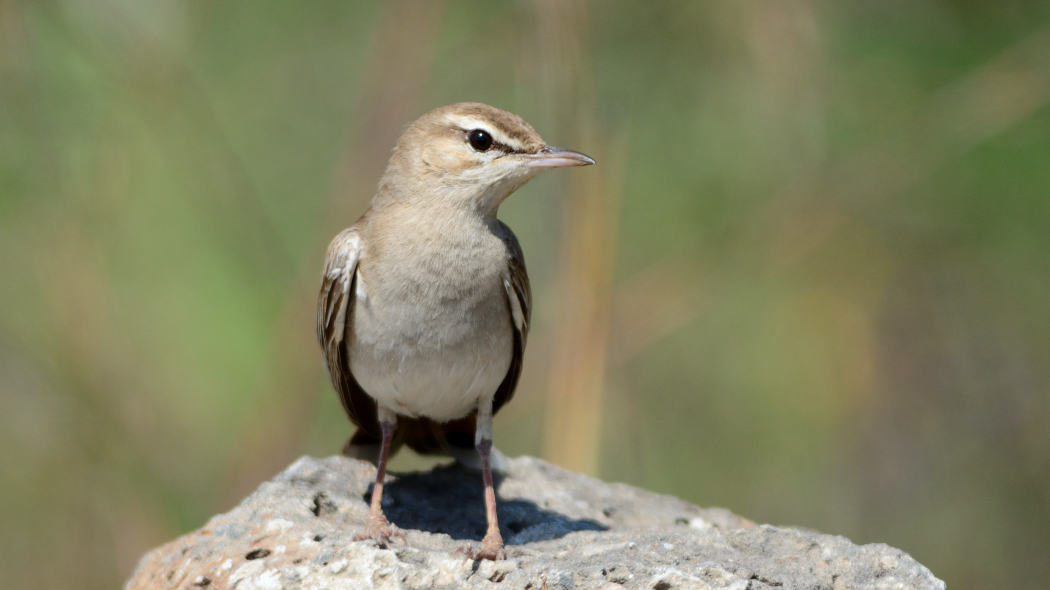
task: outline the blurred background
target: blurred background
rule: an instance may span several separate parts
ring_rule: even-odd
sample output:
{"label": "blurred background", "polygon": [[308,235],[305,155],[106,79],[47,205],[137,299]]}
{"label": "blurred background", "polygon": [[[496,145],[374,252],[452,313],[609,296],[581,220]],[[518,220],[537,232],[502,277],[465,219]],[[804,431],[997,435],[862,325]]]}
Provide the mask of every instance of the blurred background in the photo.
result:
{"label": "blurred background", "polygon": [[[954,588],[1048,588],[1050,532],[1050,2],[1031,0],[710,0],[705,2],[538,0],[215,2],[200,0],[0,0],[0,568],[5,588],[118,588],[144,551],[203,524],[304,453],[337,454],[351,429],[323,372],[312,329],[324,246],[363,211],[401,128],[429,108],[463,100],[487,102],[523,115],[548,142],[592,154],[599,166],[541,176],[509,199],[500,212],[524,245],[535,292],[534,326],[518,396],[496,417],[496,444],[510,455],[534,454],[574,469],[731,510],[757,521],[806,527],[903,548]],[[410,470],[428,463],[405,452],[393,467]]]}

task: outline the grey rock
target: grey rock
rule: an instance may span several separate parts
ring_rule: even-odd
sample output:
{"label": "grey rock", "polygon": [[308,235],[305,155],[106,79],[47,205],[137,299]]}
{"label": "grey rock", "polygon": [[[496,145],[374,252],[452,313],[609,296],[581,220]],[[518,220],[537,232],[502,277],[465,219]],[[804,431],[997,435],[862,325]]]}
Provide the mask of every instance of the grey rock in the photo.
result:
{"label": "grey rock", "polygon": [[167,588],[261,590],[389,588],[494,588],[544,590],[580,588],[673,590],[678,589],[943,589],[945,584],[904,552],[881,544],[858,546],[843,537],[752,523],[723,509],[702,509],[680,500],[620,484],[609,484],[526,457],[511,460],[506,474],[498,478],[499,516],[508,555],[506,562],[467,561],[451,552],[467,543],[479,542],[485,531],[480,475],[455,465],[390,478],[383,497],[386,514],[407,536],[384,550],[370,541],[353,542],[353,537],[363,526],[368,510],[366,498],[376,471],[371,464],[341,457],[317,459],[304,456],[228,513],[214,517],[206,526],[146,554],[125,586],[127,590]]}

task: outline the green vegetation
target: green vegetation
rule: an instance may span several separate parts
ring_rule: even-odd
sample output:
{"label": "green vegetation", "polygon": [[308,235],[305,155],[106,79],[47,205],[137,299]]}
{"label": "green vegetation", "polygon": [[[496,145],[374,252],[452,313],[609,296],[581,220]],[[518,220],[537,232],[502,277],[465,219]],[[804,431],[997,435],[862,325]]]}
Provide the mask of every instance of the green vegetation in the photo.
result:
{"label": "green vegetation", "polygon": [[[586,449],[579,465],[600,475],[732,510],[758,521],[797,525],[903,548],[956,589],[1041,587],[1050,570],[1050,193],[1050,3],[1020,0],[607,2],[531,1],[241,2],[0,0],[0,568],[10,588],[118,587],[144,550],[204,523],[302,453],[337,453],[351,429],[322,371],[312,332],[314,299],[326,241],[361,214],[401,127],[430,107],[469,99],[522,114],[548,142],[592,154],[600,164],[575,176],[548,174],[508,199],[501,214],[521,239],[534,281],[536,317],[519,394],[496,419],[496,442],[505,452],[561,458],[564,447]],[[569,399],[600,410],[597,430],[552,428],[544,410]],[[566,241],[564,225],[593,229]],[[424,463],[403,454],[394,469]]]}

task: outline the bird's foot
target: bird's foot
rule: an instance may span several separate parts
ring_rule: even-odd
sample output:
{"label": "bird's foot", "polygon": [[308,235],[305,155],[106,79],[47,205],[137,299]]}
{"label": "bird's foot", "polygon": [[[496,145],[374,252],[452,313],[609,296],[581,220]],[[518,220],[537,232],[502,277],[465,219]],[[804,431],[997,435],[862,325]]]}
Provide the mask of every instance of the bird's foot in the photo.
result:
{"label": "bird's foot", "polygon": [[466,545],[459,548],[453,552],[453,555],[461,555],[466,559],[474,560],[485,559],[494,561],[501,560],[505,560],[507,557],[504,547],[502,538],[499,531],[487,533],[480,546]]}
{"label": "bird's foot", "polygon": [[359,533],[354,536],[354,541],[371,540],[375,541],[379,547],[386,548],[392,538],[399,538],[405,541],[405,536],[399,528],[389,522],[383,514],[370,514],[367,520],[366,527]]}

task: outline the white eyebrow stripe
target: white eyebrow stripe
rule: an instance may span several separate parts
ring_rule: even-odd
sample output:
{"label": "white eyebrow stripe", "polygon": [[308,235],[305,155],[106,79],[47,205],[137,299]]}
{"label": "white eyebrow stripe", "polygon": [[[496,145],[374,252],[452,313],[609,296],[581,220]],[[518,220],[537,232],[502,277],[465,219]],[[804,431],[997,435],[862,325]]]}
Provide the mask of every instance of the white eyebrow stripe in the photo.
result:
{"label": "white eyebrow stripe", "polygon": [[472,117],[459,115],[448,115],[448,121],[465,131],[470,131],[476,129],[480,129],[489,133],[496,142],[506,145],[516,150],[525,151],[525,145],[518,140],[508,136],[501,131],[492,127],[492,126],[483,120]]}

